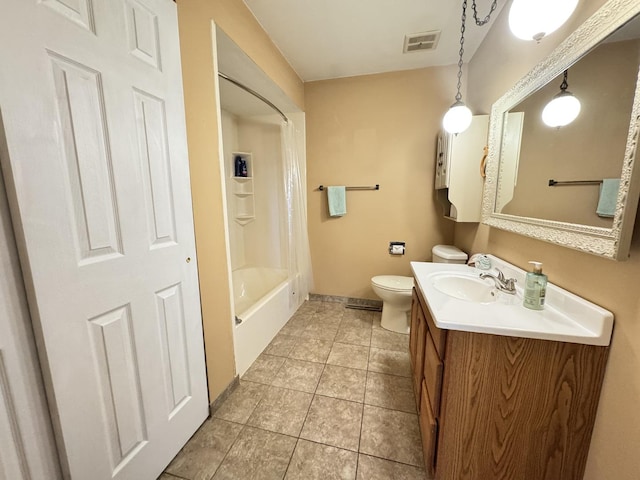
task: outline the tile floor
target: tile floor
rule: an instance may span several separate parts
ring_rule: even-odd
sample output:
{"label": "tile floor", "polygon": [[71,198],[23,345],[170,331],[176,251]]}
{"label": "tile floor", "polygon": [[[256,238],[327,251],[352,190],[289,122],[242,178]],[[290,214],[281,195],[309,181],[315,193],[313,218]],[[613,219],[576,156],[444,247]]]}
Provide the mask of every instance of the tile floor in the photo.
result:
{"label": "tile floor", "polygon": [[301,307],[242,378],[240,384],[209,420],[208,419],[167,468],[159,480],[269,480],[274,479],[297,480],[425,480],[419,428],[411,382],[407,335],[396,334],[380,328],[380,313],[346,309],[342,303],[309,301]]}

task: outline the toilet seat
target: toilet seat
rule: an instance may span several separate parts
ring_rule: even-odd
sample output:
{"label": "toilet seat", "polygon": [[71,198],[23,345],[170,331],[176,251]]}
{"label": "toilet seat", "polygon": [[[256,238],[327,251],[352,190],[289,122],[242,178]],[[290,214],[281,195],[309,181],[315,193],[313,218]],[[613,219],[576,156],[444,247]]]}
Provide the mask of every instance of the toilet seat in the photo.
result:
{"label": "toilet seat", "polygon": [[379,276],[375,276],[370,281],[379,288],[384,290],[398,292],[411,292],[414,285],[413,277],[411,277],[392,275],[383,275]]}

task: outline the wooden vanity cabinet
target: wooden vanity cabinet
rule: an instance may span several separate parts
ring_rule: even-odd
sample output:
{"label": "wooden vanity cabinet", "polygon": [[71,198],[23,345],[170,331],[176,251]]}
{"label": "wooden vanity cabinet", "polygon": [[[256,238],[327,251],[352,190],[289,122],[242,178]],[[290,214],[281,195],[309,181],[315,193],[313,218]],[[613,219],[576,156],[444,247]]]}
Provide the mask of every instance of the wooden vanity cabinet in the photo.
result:
{"label": "wooden vanity cabinet", "polygon": [[411,315],[412,323],[411,351],[414,387],[418,381],[420,386],[416,394],[426,470],[437,480],[580,480],[583,476],[609,348],[596,346],[440,329],[435,326],[420,290],[415,289]]}

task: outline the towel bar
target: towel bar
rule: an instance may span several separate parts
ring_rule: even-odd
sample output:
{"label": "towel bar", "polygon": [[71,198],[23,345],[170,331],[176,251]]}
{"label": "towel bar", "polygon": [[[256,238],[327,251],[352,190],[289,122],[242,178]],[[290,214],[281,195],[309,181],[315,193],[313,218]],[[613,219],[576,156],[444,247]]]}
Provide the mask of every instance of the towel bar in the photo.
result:
{"label": "towel bar", "polygon": [[601,184],[604,182],[601,180],[585,180],[563,181],[558,181],[551,179],[548,182],[548,186],[553,186],[576,185],[590,185]]}
{"label": "towel bar", "polygon": [[[373,186],[348,186],[344,188],[347,190],[379,190],[381,185],[377,184]],[[325,190],[325,185],[321,185],[317,188],[321,191]]]}

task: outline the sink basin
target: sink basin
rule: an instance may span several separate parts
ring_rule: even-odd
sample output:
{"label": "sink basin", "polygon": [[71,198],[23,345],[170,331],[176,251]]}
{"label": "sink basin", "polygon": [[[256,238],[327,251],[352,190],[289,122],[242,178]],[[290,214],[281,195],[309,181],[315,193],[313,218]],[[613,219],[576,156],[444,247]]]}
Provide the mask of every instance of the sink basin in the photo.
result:
{"label": "sink basin", "polygon": [[433,282],[433,286],[441,292],[455,298],[472,302],[481,303],[495,302],[497,295],[495,287],[478,278],[464,275],[445,274],[435,275]]}
{"label": "sink basin", "polygon": [[489,255],[493,267],[502,271],[505,277],[517,279],[515,296],[499,292],[492,281],[480,279],[478,270],[463,264],[449,264],[425,262],[411,262],[416,288],[423,296],[436,327],[443,329],[593,345],[606,346],[610,344],[614,314],[551,283],[547,285],[545,308],[539,312],[522,306],[522,286],[525,281],[525,271],[493,255]]}

